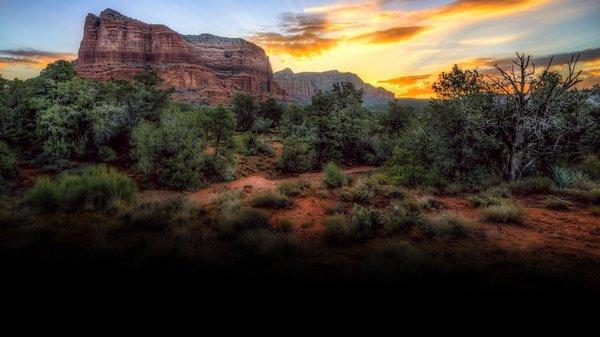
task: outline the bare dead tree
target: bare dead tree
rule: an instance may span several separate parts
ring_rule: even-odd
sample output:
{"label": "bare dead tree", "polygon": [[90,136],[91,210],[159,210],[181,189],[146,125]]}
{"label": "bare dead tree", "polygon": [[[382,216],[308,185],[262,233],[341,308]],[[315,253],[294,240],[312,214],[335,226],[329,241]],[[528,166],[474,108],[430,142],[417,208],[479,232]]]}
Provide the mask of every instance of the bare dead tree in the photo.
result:
{"label": "bare dead tree", "polygon": [[[582,71],[576,71],[577,64],[580,54],[573,55],[567,66],[567,74],[563,76],[550,70],[554,58],[552,57],[541,74],[536,77],[536,67],[529,56],[517,53],[517,58],[513,61],[510,69],[504,69],[498,65],[494,65],[499,73],[499,77],[487,76],[490,83],[488,89],[498,97],[493,107],[491,128],[498,134],[506,149],[505,157],[505,173],[508,179],[514,180],[520,177],[524,169],[533,164],[535,154],[540,154],[538,145],[549,131],[555,129],[560,119],[560,113],[569,92],[580,81],[579,77]],[[559,134],[555,140],[555,145],[547,151],[556,151],[562,138]]]}

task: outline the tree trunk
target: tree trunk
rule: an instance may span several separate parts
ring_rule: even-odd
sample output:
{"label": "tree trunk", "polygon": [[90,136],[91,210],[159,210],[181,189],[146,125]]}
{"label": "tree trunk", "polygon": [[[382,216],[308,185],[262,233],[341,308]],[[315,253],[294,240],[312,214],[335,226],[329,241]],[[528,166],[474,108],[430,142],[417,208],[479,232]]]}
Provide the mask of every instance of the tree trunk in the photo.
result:
{"label": "tree trunk", "polygon": [[507,166],[506,169],[506,175],[509,181],[513,181],[521,177],[522,173],[523,165],[523,151],[516,150],[509,153]]}

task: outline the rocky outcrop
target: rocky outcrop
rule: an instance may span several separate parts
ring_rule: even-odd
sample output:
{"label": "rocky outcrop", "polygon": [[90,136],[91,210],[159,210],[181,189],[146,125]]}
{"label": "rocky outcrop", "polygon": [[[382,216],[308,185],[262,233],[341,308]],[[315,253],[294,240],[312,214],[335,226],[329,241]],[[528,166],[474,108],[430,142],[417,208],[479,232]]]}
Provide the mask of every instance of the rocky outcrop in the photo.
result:
{"label": "rocky outcrop", "polygon": [[367,105],[380,104],[394,99],[394,94],[381,87],[375,87],[370,84],[364,82],[358,75],[348,72],[340,72],[336,70],[321,72],[308,72],[294,73],[291,69],[287,68],[274,74],[274,77],[277,82],[286,92],[289,97],[295,102],[299,104],[305,104],[309,102],[311,97],[319,91],[330,91],[333,87],[333,83],[348,82],[353,83],[355,87],[364,90],[363,102]]}
{"label": "rocky outcrop", "polygon": [[227,103],[235,92],[244,91],[260,99],[271,96],[284,99],[285,93],[274,80],[271,65],[263,49],[243,39],[218,37],[210,34],[192,35],[181,35],[164,25],[148,24],[125,16],[111,9],[106,9],[98,16],[90,14],[86,17],[83,38],[76,63],[76,71],[79,76],[103,81],[129,79],[147,67],[153,68],[164,81],[164,86],[175,88],[174,99],[182,101],[205,104]]}

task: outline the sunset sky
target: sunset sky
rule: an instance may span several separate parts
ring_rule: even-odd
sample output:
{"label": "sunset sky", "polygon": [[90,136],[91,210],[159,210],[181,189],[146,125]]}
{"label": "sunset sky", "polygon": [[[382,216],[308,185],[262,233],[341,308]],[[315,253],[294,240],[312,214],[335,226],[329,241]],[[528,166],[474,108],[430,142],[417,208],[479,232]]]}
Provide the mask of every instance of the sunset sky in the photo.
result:
{"label": "sunset sky", "polygon": [[150,23],[162,23],[183,34],[209,33],[231,37],[243,37],[265,47],[275,71],[288,67],[296,72],[335,70],[355,72],[367,82],[394,91],[397,97],[430,97],[430,84],[440,71],[447,70],[455,63],[471,68],[477,67],[484,71],[496,63],[504,63],[517,51],[534,55],[540,65],[548,60],[547,55],[557,55],[555,65],[562,66],[573,52],[582,52],[583,86],[600,83],[600,0],[395,0],[339,1],[332,0],[280,1],[242,1],[224,0],[202,1],[183,0],[173,1],[111,1],[89,0],[74,1],[24,0],[0,0],[0,73],[6,78],[35,76],[47,63],[57,59],[75,59],[82,36],[84,17],[89,12],[99,14],[104,8],[112,8],[128,16]]}

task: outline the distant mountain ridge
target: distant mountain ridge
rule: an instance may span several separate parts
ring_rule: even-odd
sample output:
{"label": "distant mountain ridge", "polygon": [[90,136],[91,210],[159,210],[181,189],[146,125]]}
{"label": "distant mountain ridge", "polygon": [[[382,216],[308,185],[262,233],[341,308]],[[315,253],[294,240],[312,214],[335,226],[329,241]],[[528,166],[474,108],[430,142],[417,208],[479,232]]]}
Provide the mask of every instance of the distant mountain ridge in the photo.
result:
{"label": "distant mountain ridge", "polygon": [[352,83],[358,88],[364,90],[363,102],[367,105],[381,104],[394,99],[395,94],[381,87],[376,87],[363,81],[357,74],[349,72],[342,72],[335,70],[320,72],[306,72],[294,73],[291,69],[287,68],[273,74],[274,79],[293,101],[299,104],[304,104],[308,103],[313,95],[319,91],[329,91],[333,88],[333,84],[341,82],[348,82]]}

